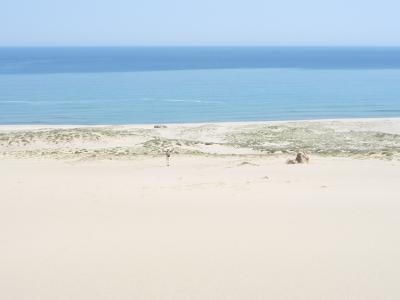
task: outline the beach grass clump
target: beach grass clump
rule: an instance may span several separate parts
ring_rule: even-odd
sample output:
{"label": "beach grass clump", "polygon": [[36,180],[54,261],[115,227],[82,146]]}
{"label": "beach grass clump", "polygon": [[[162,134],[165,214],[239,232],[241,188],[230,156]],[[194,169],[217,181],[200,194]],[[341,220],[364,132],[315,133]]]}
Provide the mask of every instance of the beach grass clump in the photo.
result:
{"label": "beach grass clump", "polygon": [[312,155],[388,159],[400,159],[400,134],[377,131],[372,130],[365,125],[357,127],[354,123],[295,122],[282,124],[253,124],[236,126],[208,125],[203,125],[191,127],[178,127],[171,133],[144,128],[96,127],[59,128],[28,130],[17,130],[5,132],[0,132],[0,157],[13,157],[18,158],[27,157],[65,159],[130,159],[140,156],[155,156],[164,155],[167,150],[175,154],[207,156],[225,156],[229,155],[240,156],[253,155],[268,156],[291,155],[302,151]]}
{"label": "beach grass clump", "polygon": [[226,142],[234,146],[248,148],[266,153],[293,153],[301,150],[309,153],[322,155],[341,156],[388,157],[392,158],[400,155],[400,135],[396,134],[368,131],[358,131],[350,130],[348,131],[336,130],[332,128],[312,125],[304,125],[303,127],[285,126],[264,126],[259,128],[228,133],[225,138]]}

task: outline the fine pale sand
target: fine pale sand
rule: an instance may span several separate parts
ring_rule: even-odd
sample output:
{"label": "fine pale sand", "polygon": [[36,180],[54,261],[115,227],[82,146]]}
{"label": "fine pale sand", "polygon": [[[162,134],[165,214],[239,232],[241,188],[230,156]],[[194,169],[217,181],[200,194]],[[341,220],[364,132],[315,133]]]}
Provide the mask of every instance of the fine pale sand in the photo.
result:
{"label": "fine pale sand", "polygon": [[[113,156],[96,159],[45,158],[11,155],[4,141],[0,163],[0,299],[80,299],[84,300],[113,299],[242,299],[400,299],[400,161],[396,159],[381,159],[361,157],[319,155],[311,153],[310,164],[286,165],[286,155],[232,155],[172,154],[170,167],[166,167],[165,157],[161,155],[117,159]],[[11,145],[13,153],[21,153],[17,148],[31,145]],[[393,148],[391,158],[396,158],[398,149]]]}

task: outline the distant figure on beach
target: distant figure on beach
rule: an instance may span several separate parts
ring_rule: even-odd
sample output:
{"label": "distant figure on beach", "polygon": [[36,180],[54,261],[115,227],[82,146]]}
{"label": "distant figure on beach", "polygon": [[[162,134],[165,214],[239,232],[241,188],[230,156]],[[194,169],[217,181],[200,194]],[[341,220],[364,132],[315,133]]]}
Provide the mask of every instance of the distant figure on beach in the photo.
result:
{"label": "distant figure on beach", "polygon": [[170,165],[171,150],[167,149],[165,152],[166,158],[166,164],[168,168]]}
{"label": "distant figure on beach", "polygon": [[296,159],[288,159],[286,163],[289,164],[300,164],[309,163],[310,158],[309,157],[306,153],[302,152],[298,152],[295,158]]}

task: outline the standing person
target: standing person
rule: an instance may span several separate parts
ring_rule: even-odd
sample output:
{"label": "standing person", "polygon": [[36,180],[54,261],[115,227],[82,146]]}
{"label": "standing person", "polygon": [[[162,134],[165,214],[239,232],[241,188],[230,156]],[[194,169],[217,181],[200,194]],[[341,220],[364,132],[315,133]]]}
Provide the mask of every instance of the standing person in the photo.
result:
{"label": "standing person", "polygon": [[166,158],[166,164],[168,168],[170,165],[171,150],[169,149],[168,148],[165,152]]}

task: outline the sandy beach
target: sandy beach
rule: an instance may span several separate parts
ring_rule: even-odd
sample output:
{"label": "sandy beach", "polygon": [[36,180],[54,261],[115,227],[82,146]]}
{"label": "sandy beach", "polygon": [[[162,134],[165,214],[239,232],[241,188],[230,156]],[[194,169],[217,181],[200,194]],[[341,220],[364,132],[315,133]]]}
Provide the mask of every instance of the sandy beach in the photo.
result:
{"label": "sandy beach", "polygon": [[[165,129],[151,126],[0,126],[0,298],[7,299],[292,299],[400,299],[398,279],[400,275],[400,119],[373,119],[369,120],[336,120],[314,121],[168,125]],[[299,151],[305,151],[311,156],[308,164],[287,165],[286,161]],[[164,153],[166,148],[172,151],[169,168]]]}

